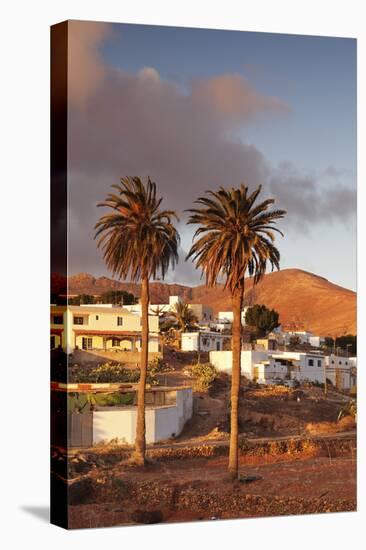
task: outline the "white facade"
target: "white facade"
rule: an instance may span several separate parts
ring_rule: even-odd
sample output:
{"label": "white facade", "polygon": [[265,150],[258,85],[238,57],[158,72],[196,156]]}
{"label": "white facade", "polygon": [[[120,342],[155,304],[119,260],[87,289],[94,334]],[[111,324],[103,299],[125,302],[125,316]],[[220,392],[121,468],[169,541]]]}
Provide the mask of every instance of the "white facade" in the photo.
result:
{"label": "white facade", "polygon": [[310,336],[308,342],[309,340],[309,344],[313,347],[317,347],[318,348],[322,346],[325,342],[325,338],[320,336]]}
{"label": "white facade", "polygon": [[[287,378],[296,379],[300,381],[324,382],[324,356],[320,355],[298,352],[290,352],[250,350],[241,351],[241,370],[242,374],[251,380],[257,380],[262,383],[268,383],[268,380],[276,378]],[[230,373],[232,366],[232,351],[212,351],[210,354],[210,361],[217,370]]]}
{"label": "white facade", "polygon": [[[232,324],[233,320],[233,312],[231,311],[219,311],[217,315],[217,318],[219,322],[224,322]],[[246,324],[245,320],[245,316],[248,309],[248,307],[244,307],[242,311],[241,320],[242,318],[242,325]]]}
{"label": "white facade", "polygon": [[325,357],[327,377],[337,389],[348,390],[356,386],[356,358],[349,358],[332,354]]}
{"label": "white facade", "polygon": [[[147,407],[145,416],[146,424],[146,443],[153,443],[178,436],[181,432],[186,422],[192,417],[193,411],[193,394],[191,388],[185,388],[176,391],[176,404],[157,407]],[[104,410],[98,410],[93,412],[93,444],[104,442],[117,438],[129,444],[134,444],[136,432],[137,408],[132,406],[130,407],[109,407]]]}
{"label": "white facade", "polygon": [[[244,350],[241,353],[241,370],[242,374],[251,380],[253,379],[253,365],[269,358],[267,351]],[[210,362],[218,371],[231,373],[232,367],[232,351],[210,351]]]}
{"label": "white facade", "polygon": [[181,335],[181,351],[197,351],[208,352],[214,350],[219,351],[223,349],[224,340],[229,337],[221,334],[222,333],[207,331],[197,331],[193,332],[183,332]]}
{"label": "white facade", "polygon": [[[183,301],[180,296],[169,296],[169,304],[149,304],[149,315],[160,317],[161,315],[166,314],[173,310],[175,305]],[[212,308],[206,305],[202,304],[193,304],[187,303],[188,306],[193,312],[196,316],[200,324],[205,324],[210,322],[213,318],[213,312]],[[131,312],[136,314],[141,315],[141,304],[136,304],[132,305],[128,305],[122,306]]]}

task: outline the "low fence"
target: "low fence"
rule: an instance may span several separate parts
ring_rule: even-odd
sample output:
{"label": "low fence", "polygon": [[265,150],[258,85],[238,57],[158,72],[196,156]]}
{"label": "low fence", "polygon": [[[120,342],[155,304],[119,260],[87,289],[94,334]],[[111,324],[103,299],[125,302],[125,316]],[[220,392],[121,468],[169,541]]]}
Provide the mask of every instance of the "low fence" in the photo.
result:
{"label": "low fence", "polygon": [[[71,362],[74,363],[81,363],[85,362],[92,363],[101,363],[109,361],[112,361],[120,363],[140,365],[141,353],[137,351],[107,350],[96,350],[76,350],[73,352]],[[148,352],[149,362],[162,357],[162,352]]]}

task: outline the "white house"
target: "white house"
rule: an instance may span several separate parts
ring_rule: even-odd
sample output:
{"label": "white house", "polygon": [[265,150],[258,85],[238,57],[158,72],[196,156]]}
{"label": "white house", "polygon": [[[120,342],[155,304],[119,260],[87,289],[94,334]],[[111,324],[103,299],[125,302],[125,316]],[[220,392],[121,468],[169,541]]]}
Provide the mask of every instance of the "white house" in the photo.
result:
{"label": "white house", "polygon": [[208,352],[214,350],[218,351],[223,350],[224,341],[229,337],[218,332],[210,331],[197,331],[193,332],[183,332],[181,335],[181,351],[199,351]]}
{"label": "white house", "polygon": [[[51,350],[61,346],[66,353],[70,354],[77,348],[85,351],[98,350],[141,351],[141,316],[124,308],[108,304],[98,305],[69,306],[51,306]],[[159,352],[159,322],[157,317],[149,315],[149,352]]]}
{"label": "white house", "polygon": [[332,354],[325,357],[327,377],[337,389],[346,390],[350,389],[356,386],[356,358],[349,358]]}
{"label": "white house", "polygon": [[[261,383],[266,383],[274,378],[291,379],[296,379],[300,381],[324,382],[324,356],[319,354],[299,352],[288,352],[261,350],[243,350],[241,353],[241,368],[242,374],[251,380],[257,380]],[[214,365],[217,370],[230,373],[232,366],[232,351],[212,351],[210,354],[210,362]]]}
{"label": "white house", "polygon": [[[192,310],[194,314],[197,318],[200,324],[207,324],[214,319],[212,307],[202,304],[187,303],[188,307]],[[162,315],[167,314],[174,309],[175,304],[183,301],[181,297],[177,296],[169,296],[169,303],[161,304],[149,304],[149,315],[154,315],[158,317]],[[131,312],[136,314],[141,315],[141,305],[139,302],[138,304],[128,305],[122,306]]]}
{"label": "white house", "polygon": [[[233,320],[233,312],[231,311],[219,311],[217,315],[217,320],[220,322],[228,323],[232,324]],[[246,324],[245,320],[245,316],[248,309],[248,307],[244,307],[242,311],[241,320],[242,318],[242,325]]]}
{"label": "white house", "polygon": [[[268,351],[244,350],[241,353],[241,373],[252,381],[254,377],[254,373],[253,369],[254,365],[264,360],[268,360]],[[219,371],[231,373],[232,365],[232,351],[210,351],[210,363]]]}
{"label": "white house", "polygon": [[315,335],[311,332],[305,331],[287,331],[280,333],[286,344],[290,343],[291,338],[298,338],[301,344],[309,344],[313,347],[320,347],[325,342],[325,338],[321,336]]}
{"label": "white house", "polygon": [[277,351],[275,352],[270,352],[271,356],[278,361],[286,361],[288,366],[289,376],[291,379],[295,379],[299,381],[306,381],[324,383],[324,375],[325,359],[322,354],[309,352],[297,352],[283,351],[281,352]]}

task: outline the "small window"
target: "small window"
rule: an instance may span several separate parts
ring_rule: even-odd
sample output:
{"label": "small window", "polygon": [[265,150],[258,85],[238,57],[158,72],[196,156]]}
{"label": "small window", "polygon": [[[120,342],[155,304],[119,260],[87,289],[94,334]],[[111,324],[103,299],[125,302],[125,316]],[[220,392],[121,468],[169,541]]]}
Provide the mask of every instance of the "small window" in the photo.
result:
{"label": "small window", "polygon": [[96,321],[100,320],[99,319],[99,315],[96,315]]}
{"label": "small window", "polygon": [[120,340],[116,338],[113,338],[112,341],[112,346],[115,347],[120,347]]}
{"label": "small window", "polygon": [[118,316],[117,319],[117,324],[118,326],[122,326],[123,324],[123,317]]}
{"label": "small window", "polygon": [[202,340],[202,344],[205,346],[208,345],[208,339],[207,338],[203,338]]}
{"label": "small window", "polygon": [[317,365],[318,363],[318,367],[321,367],[321,360],[318,360]]}
{"label": "small window", "polygon": [[87,350],[93,349],[92,348],[92,337],[83,337],[82,340],[82,349]]}
{"label": "small window", "polygon": [[334,360],[332,360],[331,363],[334,364]]}
{"label": "small window", "polygon": [[55,349],[55,336],[53,335],[51,335],[50,340],[50,345],[51,349]]}
{"label": "small window", "polygon": [[53,324],[55,324],[62,325],[63,323],[63,316],[61,315],[54,315],[53,318]]}
{"label": "small window", "polygon": [[308,361],[308,365],[310,366],[314,366],[314,360],[313,359],[309,359]]}
{"label": "small window", "polygon": [[75,316],[74,315],[73,321],[74,325],[83,325],[84,323],[84,319],[83,317]]}
{"label": "small window", "polygon": [[348,365],[348,362],[346,360],[345,365]]}
{"label": "small window", "polygon": [[343,362],[339,361],[339,365],[343,364],[341,363]]}

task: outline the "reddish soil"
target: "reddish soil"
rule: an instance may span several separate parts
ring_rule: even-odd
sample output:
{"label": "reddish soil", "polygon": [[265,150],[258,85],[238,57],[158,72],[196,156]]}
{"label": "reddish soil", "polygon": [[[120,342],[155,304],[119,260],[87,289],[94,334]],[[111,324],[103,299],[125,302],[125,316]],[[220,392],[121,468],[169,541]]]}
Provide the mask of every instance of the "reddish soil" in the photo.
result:
{"label": "reddish soil", "polygon": [[94,485],[83,493],[82,503],[76,500],[69,508],[70,528],[95,527],[137,523],[191,521],[210,519],[246,518],[252,517],[356,510],[356,483],[355,460],[352,455],[331,458],[324,456],[305,456],[268,463],[262,458],[259,464],[249,465],[243,456],[241,460],[241,474],[245,476],[258,476],[257,480],[250,483],[229,480],[226,471],[227,457],[217,457],[206,459],[188,459],[165,462],[155,462],[144,468],[124,468],[120,465],[103,472],[96,471],[93,475]]}

